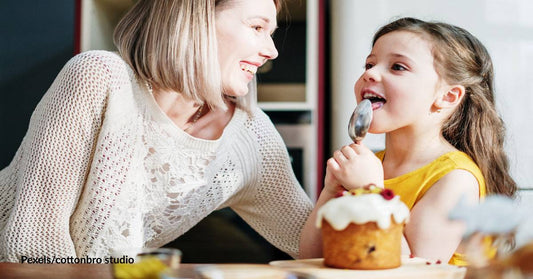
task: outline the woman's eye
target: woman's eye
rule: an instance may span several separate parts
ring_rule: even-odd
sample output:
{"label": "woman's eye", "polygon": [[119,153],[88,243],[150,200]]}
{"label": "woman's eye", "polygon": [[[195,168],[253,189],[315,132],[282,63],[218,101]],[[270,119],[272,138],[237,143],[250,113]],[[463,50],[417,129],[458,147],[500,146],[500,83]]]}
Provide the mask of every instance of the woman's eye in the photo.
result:
{"label": "woman's eye", "polygon": [[403,71],[407,70],[407,68],[399,64],[393,64],[391,68],[393,69],[391,70],[399,71]]}
{"label": "woman's eye", "polygon": [[252,28],[256,31],[262,31],[263,29],[263,27],[259,25],[253,25]]}

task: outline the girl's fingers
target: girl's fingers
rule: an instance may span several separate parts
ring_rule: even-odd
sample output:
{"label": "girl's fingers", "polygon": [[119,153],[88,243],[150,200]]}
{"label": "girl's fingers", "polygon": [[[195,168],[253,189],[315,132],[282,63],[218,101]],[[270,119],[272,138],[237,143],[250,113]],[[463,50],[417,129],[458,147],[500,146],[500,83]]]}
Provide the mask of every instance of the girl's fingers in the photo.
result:
{"label": "girl's fingers", "polygon": [[327,167],[332,170],[330,171],[336,172],[340,170],[340,166],[336,160],[335,158],[329,158],[327,162]]}
{"label": "girl's fingers", "polygon": [[361,143],[357,144],[353,143],[351,145],[350,143],[350,148],[357,154],[359,155],[364,154],[368,152],[373,152],[363,144]]}
{"label": "girl's fingers", "polygon": [[348,145],[343,147],[342,147],[340,151],[347,159],[351,159],[357,156],[357,154],[353,147]]}
{"label": "girl's fingers", "polygon": [[340,164],[341,164],[347,161],[348,159],[340,150],[336,150],[333,155],[333,158]]}

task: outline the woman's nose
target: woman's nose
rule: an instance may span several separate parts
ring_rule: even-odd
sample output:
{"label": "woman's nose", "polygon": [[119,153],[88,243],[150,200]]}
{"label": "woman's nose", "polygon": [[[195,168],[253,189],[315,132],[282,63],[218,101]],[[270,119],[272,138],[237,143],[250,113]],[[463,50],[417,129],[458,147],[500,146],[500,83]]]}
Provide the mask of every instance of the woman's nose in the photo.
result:
{"label": "woman's nose", "polygon": [[268,37],[266,40],[264,47],[261,49],[260,54],[262,56],[267,59],[273,59],[277,58],[278,54],[278,52],[276,48],[273,40],[272,37],[268,36]]}

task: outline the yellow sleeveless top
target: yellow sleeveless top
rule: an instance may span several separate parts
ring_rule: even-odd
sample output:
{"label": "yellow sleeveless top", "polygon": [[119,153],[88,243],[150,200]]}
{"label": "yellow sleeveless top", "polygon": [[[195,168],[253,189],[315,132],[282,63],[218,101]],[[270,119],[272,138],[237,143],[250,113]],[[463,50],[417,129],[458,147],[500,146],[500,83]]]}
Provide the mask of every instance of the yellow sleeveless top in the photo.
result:
{"label": "yellow sleeveless top", "polygon": [[[424,195],[431,187],[436,182],[451,171],[457,169],[462,169],[471,172],[478,181],[480,198],[481,200],[486,194],[486,190],[484,178],[478,166],[466,153],[459,151],[452,151],[441,156],[430,163],[420,168],[408,173],[384,181],[385,188],[393,190],[395,194],[399,195],[401,200],[411,209]],[[467,265],[464,255],[455,252],[448,264],[463,266]],[[386,151],[381,151],[375,154],[382,162]]]}

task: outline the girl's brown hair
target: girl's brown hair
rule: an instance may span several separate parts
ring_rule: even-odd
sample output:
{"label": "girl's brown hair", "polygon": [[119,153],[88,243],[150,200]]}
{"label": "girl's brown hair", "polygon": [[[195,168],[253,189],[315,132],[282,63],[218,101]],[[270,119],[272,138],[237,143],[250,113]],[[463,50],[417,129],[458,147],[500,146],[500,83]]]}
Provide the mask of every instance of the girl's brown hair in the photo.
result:
{"label": "girl's brown hair", "polygon": [[440,77],[451,84],[462,84],[466,90],[465,95],[458,107],[449,118],[445,121],[441,131],[445,139],[457,149],[466,153],[477,163],[484,176],[488,194],[501,194],[513,197],[517,189],[517,185],[509,173],[509,165],[507,156],[504,150],[505,127],[503,121],[498,114],[495,107],[493,79],[494,75],[492,61],[488,52],[481,42],[469,32],[462,28],[441,22],[428,22],[413,18],[401,18],[384,26],[374,35],[373,44],[382,36],[393,31],[408,31],[418,34],[432,43],[436,70]]}
{"label": "girl's brown hair", "polygon": [[[225,108],[224,97],[221,86],[221,78],[217,54],[215,14],[218,9],[223,9],[233,4],[236,0],[139,0],[120,21],[114,31],[114,43],[123,59],[131,66],[139,79],[145,82],[150,82],[153,87],[158,89],[176,91],[199,103],[205,103],[211,107],[218,107]],[[248,111],[251,102],[245,98],[241,97],[237,99],[237,104]],[[279,12],[283,0],[273,0]],[[252,91],[251,97],[255,97]]]}

